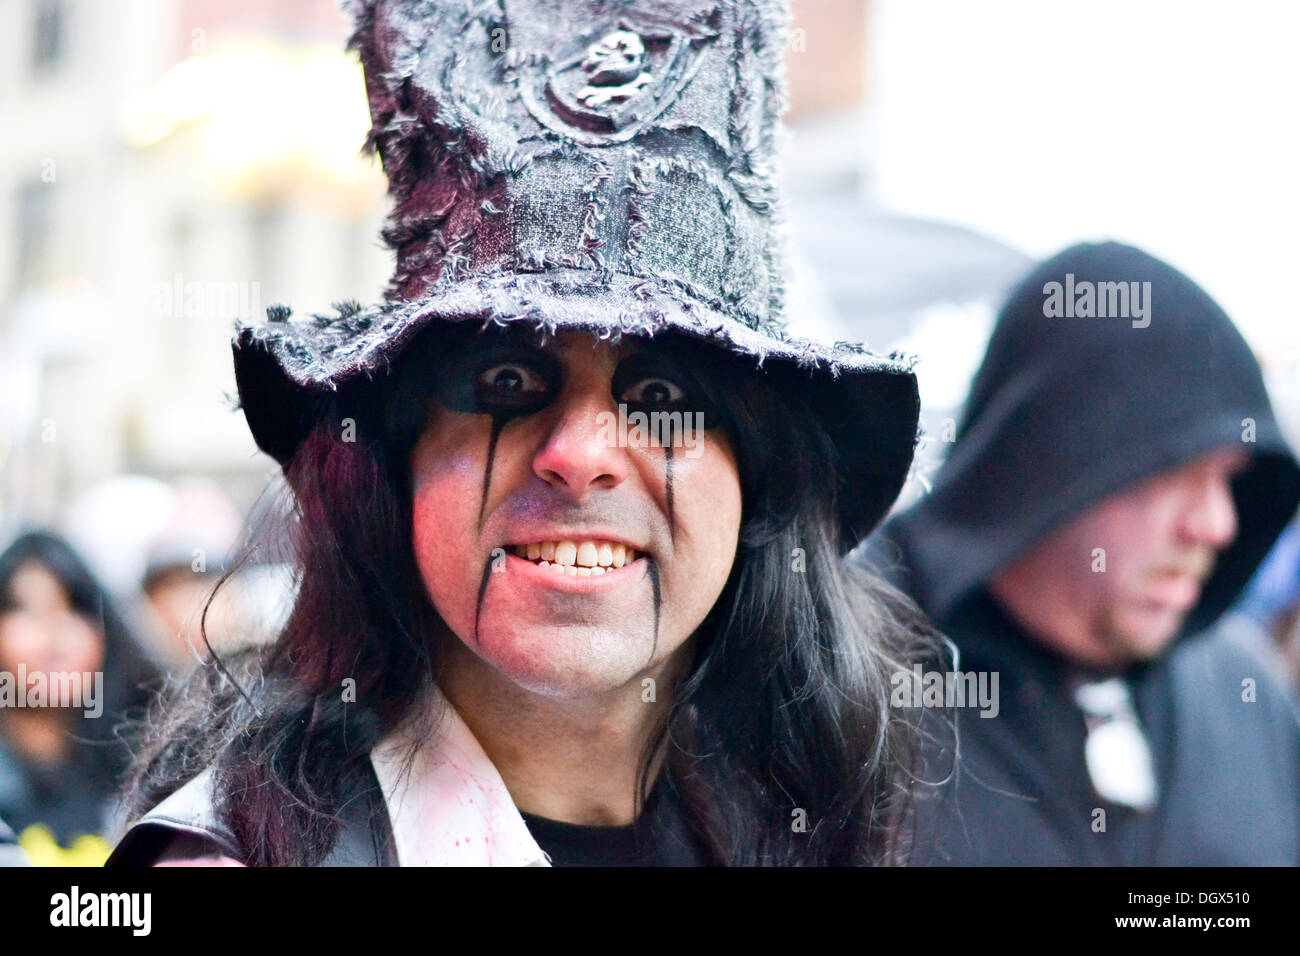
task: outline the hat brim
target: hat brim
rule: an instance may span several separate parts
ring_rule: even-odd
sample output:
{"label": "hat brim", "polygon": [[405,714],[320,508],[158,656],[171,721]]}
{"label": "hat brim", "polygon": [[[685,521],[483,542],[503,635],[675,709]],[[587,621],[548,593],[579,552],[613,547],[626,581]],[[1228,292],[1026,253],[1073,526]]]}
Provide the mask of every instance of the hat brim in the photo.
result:
{"label": "hat brim", "polygon": [[779,329],[754,329],[692,295],[682,287],[625,275],[593,277],[582,269],[556,273],[510,274],[466,280],[417,300],[388,302],[368,308],[340,307],[337,315],[289,322],[287,309],[271,309],[272,321],[239,327],[234,342],[235,375],[242,407],[257,445],[284,466],[328,408],[332,393],[348,380],[387,369],[415,335],[434,321],[483,321],[503,325],[525,322],[549,333],[584,330],[597,337],[650,336],[673,330],[751,359],[777,390],[798,389],[835,445],[838,462],[837,498],[843,549],[848,551],[883,519],[905,483],[915,448],[920,402],[911,362],[897,355],[884,356],[852,344],[829,345],[785,336]]}

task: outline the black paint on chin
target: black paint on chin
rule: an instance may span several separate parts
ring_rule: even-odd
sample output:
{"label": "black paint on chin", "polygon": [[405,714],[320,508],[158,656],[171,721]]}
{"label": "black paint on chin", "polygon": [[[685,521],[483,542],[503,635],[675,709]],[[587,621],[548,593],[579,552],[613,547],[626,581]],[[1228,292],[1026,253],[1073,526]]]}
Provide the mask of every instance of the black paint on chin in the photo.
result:
{"label": "black paint on chin", "polygon": [[662,605],[661,584],[659,570],[655,560],[651,555],[646,555],[645,559],[647,563],[647,573],[651,581],[652,587],[653,611],[653,624],[654,628],[652,649],[649,657],[652,661],[657,650]]}
{"label": "black paint on chin", "polygon": [[490,553],[483,571],[477,595],[473,631],[475,645],[479,644],[479,625],[483,604],[492,573],[494,556]]}

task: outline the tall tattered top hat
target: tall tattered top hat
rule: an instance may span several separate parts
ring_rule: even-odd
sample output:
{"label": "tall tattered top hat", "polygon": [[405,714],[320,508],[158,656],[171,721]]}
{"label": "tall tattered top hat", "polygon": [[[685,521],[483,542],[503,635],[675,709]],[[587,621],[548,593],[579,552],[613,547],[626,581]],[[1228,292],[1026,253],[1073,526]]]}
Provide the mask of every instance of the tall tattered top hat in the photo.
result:
{"label": "tall tattered top hat", "polygon": [[910,363],[847,344],[827,345],[789,338],[781,321],[784,287],[780,240],[781,198],[775,165],[784,97],[783,60],[789,11],[777,0],[350,0],[356,27],[352,42],[364,65],[372,122],[368,144],[380,153],[393,205],[383,235],[396,255],[396,270],[381,304],[293,322],[284,306],[268,309],[268,322],[238,327],[235,343],[236,380],[247,419],[258,445],[284,465],[315,422],[323,396],[359,375],[373,375],[393,361],[418,331],[434,322],[526,323],[548,332],[585,329],[598,336],[655,335],[672,329],[755,360],[756,373],[802,395],[836,445],[839,461],[839,508],[846,549],[871,530],[898,494],[912,459],[920,401]]}

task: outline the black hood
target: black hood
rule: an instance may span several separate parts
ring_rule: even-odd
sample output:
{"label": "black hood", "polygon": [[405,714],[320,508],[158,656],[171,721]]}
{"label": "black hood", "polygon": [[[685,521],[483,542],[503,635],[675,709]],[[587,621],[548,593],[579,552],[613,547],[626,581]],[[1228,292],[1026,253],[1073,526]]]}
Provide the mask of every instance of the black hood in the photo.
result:
{"label": "black hood", "polygon": [[[1185,275],[1141,251],[1115,243],[1076,245],[1042,264],[1015,288],[1002,310],[970,392],[956,440],[927,497],[885,526],[869,546],[870,560],[894,575],[940,626],[963,601],[984,587],[993,575],[1062,524],[1130,484],[1219,448],[1242,447],[1254,453],[1251,465],[1232,482],[1239,523],[1238,537],[1224,552],[1183,628],[1187,634],[1209,625],[1233,602],[1300,503],[1300,470],[1276,423],[1256,360],[1223,310]],[[1056,314],[1067,293],[1106,283],[1148,283],[1141,316],[1132,303],[1122,316],[1123,299],[1107,297],[1108,317]],[[1050,283],[1060,283],[1060,298],[1049,302]]]}

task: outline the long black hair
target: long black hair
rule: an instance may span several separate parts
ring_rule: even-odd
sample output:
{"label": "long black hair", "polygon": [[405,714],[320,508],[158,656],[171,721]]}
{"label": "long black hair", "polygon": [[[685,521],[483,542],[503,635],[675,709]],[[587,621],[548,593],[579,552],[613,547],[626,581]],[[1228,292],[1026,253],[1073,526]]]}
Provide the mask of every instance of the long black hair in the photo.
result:
{"label": "long black hair", "polygon": [[[742,483],[742,517],[736,561],[720,598],[695,634],[694,661],[641,760],[640,800],[649,792],[649,767],[658,752],[697,838],[715,862],[727,864],[863,864],[899,862],[916,745],[913,725],[890,707],[890,677],[932,650],[929,634],[909,602],[893,589],[842,562],[835,514],[833,445],[801,400],[796,373],[756,372],[751,362],[707,345],[677,343],[696,358],[710,404],[723,409]],[[174,692],[169,706],[155,715],[152,740],[137,767],[129,805],[141,813],[211,763],[216,765],[224,817],[252,864],[312,865],[327,856],[338,833],[339,796],[362,782],[368,752],[403,720],[425,712],[426,680],[437,678],[442,645],[452,637],[427,597],[414,561],[409,455],[427,420],[428,375],[420,371],[448,349],[447,336],[476,331],[468,321],[459,331],[428,330],[409,346],[393,372],[350,384],[335,394],[285,470],[292,497],[285,504],[299,591],[280,639],[268,648],[212,660]],[[340,690],[354,680],[351,702]]]}

